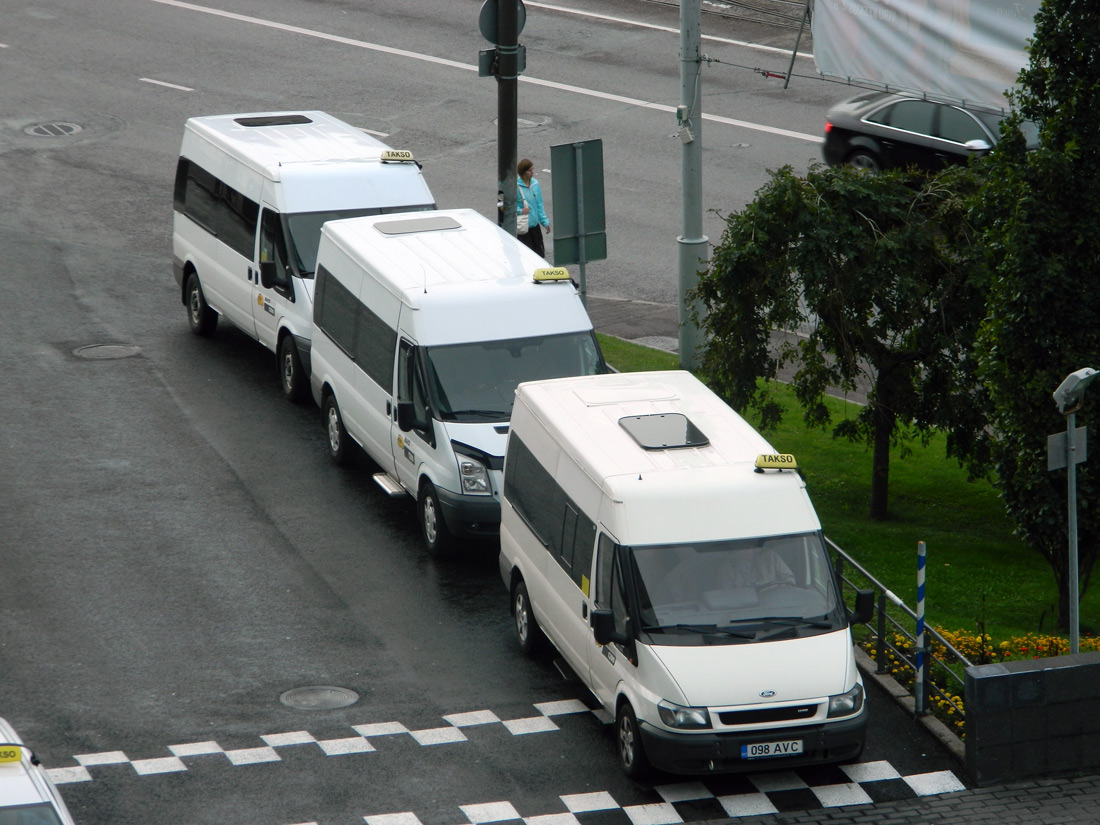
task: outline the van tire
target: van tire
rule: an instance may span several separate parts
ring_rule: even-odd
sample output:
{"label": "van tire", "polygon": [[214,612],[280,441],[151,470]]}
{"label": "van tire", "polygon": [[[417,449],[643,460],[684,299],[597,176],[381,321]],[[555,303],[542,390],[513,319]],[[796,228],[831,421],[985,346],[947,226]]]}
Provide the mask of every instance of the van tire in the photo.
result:
{"label": "van tire", "polygon": [[278,350],[278,360],[280,383],[284,397],[294,403],[302,402],[306,393],[306,380],[297,345],[292,334],[286,333],[280,342]]}
{"label": "van tire", "polygon": [[537,653],[541,647],[542,633],[535,616],[527,589],[524,582],[520,580],[513,589],[512,598],[512,612],[515,623],[520,648],[525,655],[531,656]]}
{"label": "van tire", "polygon": [[189,325],[193,333],[208,338],[215,330],[218,318],[217,313],[209,307],[205,300],[199,279],[195,272],[191,272],[188,276],[185,288],[185,299],[188,312]]}
{"label": "van tire", "polygon": [[652,769],[644,750],[636,715],[628,701],[622,701],[618,708],[616,716],[616,740],[621,768],[628,777],[634,780],[643,780],[651,774]]}
{"label": "van tire", "polygon": [[421,486],[417,502],[419,520],[423,539],[429,554],[434,557],[440,558],[450,555],[454,549],[454,540],[449,531],[445,522],[436,489],[430,482],[426,481]]}
{"label": "van tire", "polygon": [[343,424],[338,405],[334,395],[330,392],[325,398],[323,404],[323,419],[326,431],[330,458],[337,466],[346,466],[351,463],[352,453],[352,445],[351,440]]}

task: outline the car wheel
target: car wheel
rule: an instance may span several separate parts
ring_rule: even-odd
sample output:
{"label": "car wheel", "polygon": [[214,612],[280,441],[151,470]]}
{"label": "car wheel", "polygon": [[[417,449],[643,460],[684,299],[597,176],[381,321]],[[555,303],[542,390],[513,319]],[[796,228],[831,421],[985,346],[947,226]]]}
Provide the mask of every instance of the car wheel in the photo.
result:
{"label": "car wheel", "polygon": [[534,655],[539,650],[541,639],[541,630],[535,617],[528,592],[524,582],[520,579],[513,591],[512,602],[512,610],[520,647],[525,655]]}
{"label": "car wheel", "polygon": [[628,777],[635,780],[642,780],[651,773],[651,766],[645,753],[636,716],[629,702],[623,701],[617,710],[616,731],[620,766]]}
{"label": "car wheel", "polygon": [[187,278],[185,289],[189,324],[193,333],[204,337],[209,336],[214,332],[218,318],[217,313],[207,305],[197,274],[193,272]]}
{"label": "car wheel", "polygon": [[305,398],[306,381],[297,346],[293,335],[288,333],[283,338],[279,345],[278,358],[281,385],[284,396],[290,401],[296,403],[301,401]]}
{"label": "car wheel", "polygon": [[444,520],[437,492],[433,485],[429,482],[423,482],[418,499],[418,510],[423,539],[429,554],[435,557],[441,557],[449,555],[454,550],[454,542]]}
{"label": "car wheel", "polygon": [[847,165],[872,173],[878,173],[881,169],[881,165],[875,156],[867,150],[856,150],[849,155],[846,161]]}
{"label": "car wheel", "polygon": [[340,466],[345,466],[350,463],[352,452],[351,440],[343,424],[338,405],[333,394],[329,393],[325,398],[323,406],[323,418],[327,433],[330,457],[334,463]]}

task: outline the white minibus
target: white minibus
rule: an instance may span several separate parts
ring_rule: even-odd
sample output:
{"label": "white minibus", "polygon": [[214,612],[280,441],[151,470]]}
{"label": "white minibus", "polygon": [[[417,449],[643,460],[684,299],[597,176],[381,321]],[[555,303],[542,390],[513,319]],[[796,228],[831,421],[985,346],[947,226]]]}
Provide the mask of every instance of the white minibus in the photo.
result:
{"label": "white minibus", "polygon": [[566,269],[556,268],[474,210],[460,209],[331,221],[323,227],[318,257],[311,382],[314,399],[321,406],[332,460],[344,464],[356,443],[380,466],[375,479],[390,496],[411,496],[417,503],[422,535],[429,552],[438,555],[454,549],[454,536],[496,536],[499,531],[501,472],[516,384],[524,380],[599,373],[606,370],[591,322]]}
{"label": "white minibus", "polygon": [[285,397],[297,401],[307,396],[314,276],[321,226],[328,220],[364,215],[434,208],[434,199],[410,151],[392,149],[357,128],[321,111],[301,111],[192,117],[186,122],[177,168],[174,195],[173,252],[174,273],[193,333],[209,336],[222,316],[277,355],[281,385]]}
{"label": "white minibus", "polygon": [[522,650],[532,652],[546,637],[614,719],[621,767],[632,777],[641,777],[654,767],[678,775],[746,771],[855,759],[862,752],[867,716],[863,683],[856,666],[849,622],[869,619],[872,591],[859,592],[854,615],[847,612],[818,521],[793,456],[779,454],[746,422],[689,372],[672,371],[568,378],[519,384],[513,410],[504,472],[500,564]]}

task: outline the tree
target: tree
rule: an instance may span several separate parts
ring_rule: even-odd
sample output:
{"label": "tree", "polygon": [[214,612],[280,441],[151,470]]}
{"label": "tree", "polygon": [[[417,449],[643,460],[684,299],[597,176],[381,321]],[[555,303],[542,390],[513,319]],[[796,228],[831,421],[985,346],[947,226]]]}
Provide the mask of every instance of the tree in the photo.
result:
{"label": "tree", "polygon": [[[743,211],[727,217],[723,237],[694,293],[705,309],[702,369],[713,388],[739,410],[756,409],[762,429],[776,423],[784,413],[761,378],[773,379],[786,362],[798,365],[792,384],[808,425],[827,427],[831,419],[822,397],[831,386],[851,392],[861,381],[871,384],[868,402],[856,418],[835,424],[834,435],[867,441],[873,447],[870,515],[878,520],[887,516],[890,447],[912,427],[926,434],[935,426],[963,423],[962,432],[980,431],[981,411],[959,402],[955,388],[972,380],[970,349],[984,306],[984,282],[978,249],[972,243],[966,198],[980,182],[968,169],[952,169],[934,176],[917,171],[893,171],[874,176],[849,167],[815,167],[802,179],[787,167],[778,171]],[[795,330],[808,324],[809,332],[802,340],[776,342],[772,330]]]}
{"label": "tree", "polygon": [[[976,208],[992,275],[988,320],[982,325],[975,350],[984,389],[988,394],[990,427],[986,440],[1006,508],[1022,538],[1049,561],[1059,590],[1059,625],[1067,629],[1070,603],[1065,472],[1047,472],[1046,436],[1065,430],[1065,419],[1058,413],[1050,394],[1069,373],[1085,366],[1100,366],[1100,130],[1100,4],[1078,0],[1045,0],[1036,16],[1028,67],[1020,73],[1020,91],[1013,96],[1014,114],[1006,123],[996,152],[987,159],[990,181]],[[1084,591],[1100,550],[1100,484],[1094,458],[1078,467],[1079,571]],[[1039,128],[1039,147],[1029,152],[1019,128],[1023,121],[1031,121]],[[1082,419],[1091,409],[1100,415],[1099,392],[1091,404],[1086,396]]]}

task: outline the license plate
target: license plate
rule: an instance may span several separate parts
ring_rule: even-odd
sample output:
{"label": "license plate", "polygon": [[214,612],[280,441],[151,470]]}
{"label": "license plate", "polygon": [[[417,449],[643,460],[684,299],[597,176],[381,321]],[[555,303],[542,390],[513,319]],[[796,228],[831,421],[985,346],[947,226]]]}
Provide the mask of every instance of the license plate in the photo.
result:
{"label": "license plate", "polygon": [[741,758],[746,759],[776,757],[803,754],[803,740],[789,740],[787,741],[746,744],[741,746]]}

